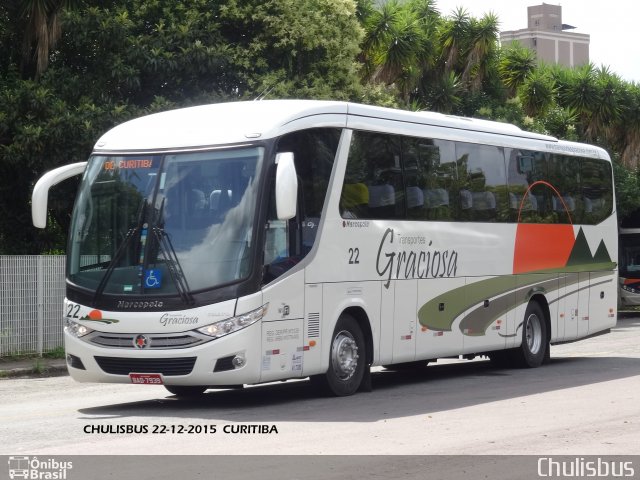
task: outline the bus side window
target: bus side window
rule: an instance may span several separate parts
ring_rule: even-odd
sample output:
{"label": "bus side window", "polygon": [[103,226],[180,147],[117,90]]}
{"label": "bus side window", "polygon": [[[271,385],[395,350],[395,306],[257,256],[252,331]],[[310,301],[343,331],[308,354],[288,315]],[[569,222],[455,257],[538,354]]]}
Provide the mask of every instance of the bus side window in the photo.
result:
{"label": "bus side window", "polygon": [[405,194],[402,174],[400,140],[398,136],[369,132],[354,131],[352,138],[340,204],[340,214],[344,218],[397,219],[405,219]]}
{"label": "bus side window", "polygon": [[471,221],[484,221],[488,222],[503,221],[507,218],[506,174],[503,150],[495,146],[456,142],[456,152],[458,168],[460,209],[458,213],[458,220]]}
{"label": "bus side window", "polygon": [[553,191],[546,185],[548,178],[547,154],[538,152],[516,149],[507,150],[507,165],[509,200],[509,218],[511,222],[530,223],[555,223],[555,217],[552,202]]}
{"label": "bus side window", "polygon": [[457,180],[454,142],[424,138],[402,137],[402,157],[406,195],[407,218],[414,220],[432,220],[449,221],[453,219],[453,212],[451,202],[453,186]]}
{"label": "bus side window", "polygon": [[599,160],[594,159],[582,158],[580,161],[582,199],[584,203],[584,219],[583,223],[594,225],[600,223],[611,214],[613,207],[612,174],[610,164]]}

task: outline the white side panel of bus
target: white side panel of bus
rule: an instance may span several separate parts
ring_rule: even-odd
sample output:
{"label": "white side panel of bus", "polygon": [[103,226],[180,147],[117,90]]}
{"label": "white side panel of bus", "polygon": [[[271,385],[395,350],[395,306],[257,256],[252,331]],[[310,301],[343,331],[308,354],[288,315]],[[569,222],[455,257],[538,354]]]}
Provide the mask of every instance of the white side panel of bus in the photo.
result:
{"label": "white side panel of bus", "polygon": [[393,362],[394,330],[395,293],[396,281],[392,279],[389,283],[388,288],[384,286],[384,282],[378,282],[380,286],[380,338],[378,350],[380,354],[380,364],[389,364]]}
{"label": "white side panel of bus", "polygon": [[565,283],[564,274],[558,274],[558,286],[557,295],[554,302],[550,306],[550,308],[555,307],[555,313],[557,322],[556,329],[551,331],[551,341],[562,341],[565,337],[565,330],[567,326],[567,320],[568,310],[566,306],[568,300],[564,297],[565,291]]}
{"label": "white side panel of bus", "polygon": [[578,328],[577,337],[585,337],[589,332],[590,310],[589,312],[590,300],[590,290],[589,286],[590,280],[590,272],[579,272],[578,297]]}
{"label": "white side panel of bus", "polygon": [[590,307],[589,334],[595,333],[612,327],[616,325],[617,293],[617,277],[614,272],[609,272],[605,275],[601,272],[592,272],[590,278]]}
{"label": "white side panel of bus", "polygon": [[262,321],[261,382],[296,377],[301,377],[303,369],[303,352],[304,330],[303,324],[304,308],[304,271],[301,270],[282,278],[267,287],[263,291],[263,301],[269,304],[268,310]]}
{"label": "white side panel of bus", "polygon": [[567,273],[561,281],[563,285],[564,307],[564,333],[563,340],[569,340],[577,338],[579,315],[578,307],[579,303],[578,293],[576,290],[578,287],[579,273]]}
{"label": "white side panel of bus", "polygon": [[[506,339],[504,335],[507,330],[507,313],[513,311],[515,304],[515,298],[512,291],[515,285],[515,279],[512,275],[502,277],[479,277],[467,278],[467,285],[465,289],[467,299],[465,303],[469,307],[460,326],[463,336],[463,353],[480,353],[486,351],[504,349],[506,344]],[[484,282],[493,280],[504,281],[511,293],[505,293],[502,289],[497,292],[488,291],[483,296]]]}
{"label": "white side panel of bus", "polygon": [[393,363],[407,362],[414,361],[416,354],[417,312],[417,288],[418,280],[395,280],[395,295],[393,325]]}
{"label": "white side panel of bus", "polygon": [[[462,351],[463,342],[459,324],[461,317],[454,318],[459,306],[444,301],[438,303],[437,308],[433,309],[428,317],[419,318],[416,346],[416,358],[423,359],[433,359],[446,356],[457,355]],[[418,285],[418,313],[423,305],[438,296],[465,285],[465,277],[421,279]],[[465,301],[461,297],[460,302]]]}
{"label": "white side panel of bus", "polygon": [[323,338],[321,335],[321,324],[323,320],[322,300],[323,296],[323,284],[309,284],[305,286],[305,309],[303,349],[304,355],[303,376],[320,373],[321,357]]}
{"label": "white side panel of bus", "polygon": [[327,283],[323,285],[323,300],[322,309],[323,315],[321,323],[321,337],[327,340],[322,342],[321,365],[322,371],[326,371],[329,365],[329,350],[335,327],[340,315],[348,308],[352,307],[362,309],[368,320],[372,332],[374,351],[373,364],[379,364],[379,350],[375,347],[379,344],[380,338],[380,281],[364,281],[359,282]]}

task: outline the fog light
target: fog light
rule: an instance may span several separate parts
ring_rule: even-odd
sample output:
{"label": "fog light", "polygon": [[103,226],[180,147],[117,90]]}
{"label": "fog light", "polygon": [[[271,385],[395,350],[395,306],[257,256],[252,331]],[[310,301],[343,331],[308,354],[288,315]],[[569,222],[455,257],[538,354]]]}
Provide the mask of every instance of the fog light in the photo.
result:
{"label": "fog light", "polygon": [[243,355],[238,355],[233,358],[232,363],[235,366],[233,367],[239,368],[245,365],[246,361]]}
{"label": "fog light", "polygon": [[67,354],[66,356],[67,364],[72,367],[78,369],[82,370],[86,370],[80,358],[76,356],[71,354]]}

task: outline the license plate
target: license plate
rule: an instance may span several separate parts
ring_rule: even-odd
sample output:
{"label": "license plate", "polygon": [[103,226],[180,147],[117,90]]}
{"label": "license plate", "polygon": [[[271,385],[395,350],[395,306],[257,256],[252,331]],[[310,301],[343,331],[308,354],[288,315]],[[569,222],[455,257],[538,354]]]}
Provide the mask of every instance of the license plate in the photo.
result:
{"label": "license plate", "polygon": [[151,374],[133,373],[129,374],[130,379],[133,384],[159,385],[163,385],[163,379],[161,374]]}

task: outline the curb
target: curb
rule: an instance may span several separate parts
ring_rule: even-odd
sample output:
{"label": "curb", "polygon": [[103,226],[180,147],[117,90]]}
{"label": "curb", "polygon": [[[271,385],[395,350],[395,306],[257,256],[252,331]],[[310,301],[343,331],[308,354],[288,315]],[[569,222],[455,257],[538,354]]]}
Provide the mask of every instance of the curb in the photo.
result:
{"label": "curb", "polygon": [[35,371],[33,367],[21,367],[0,369],[0,382],[4,379],[27,378],[42,378],[68,375],[66,363],[54,363],[56,364],[43,365],[40,371]]}

